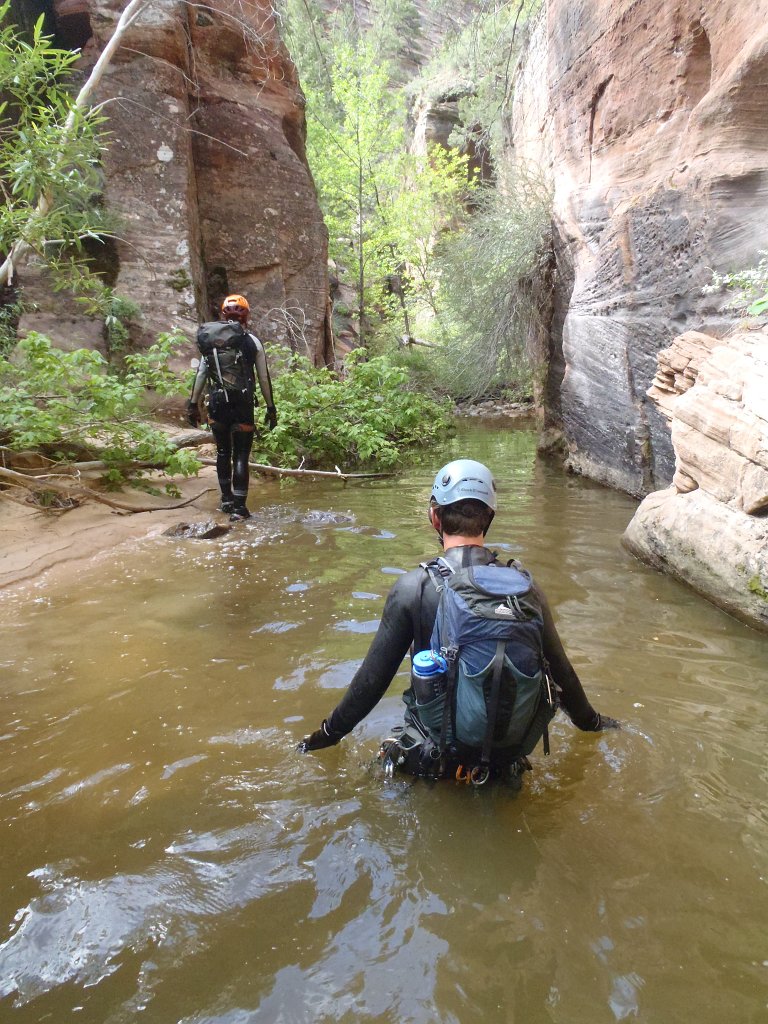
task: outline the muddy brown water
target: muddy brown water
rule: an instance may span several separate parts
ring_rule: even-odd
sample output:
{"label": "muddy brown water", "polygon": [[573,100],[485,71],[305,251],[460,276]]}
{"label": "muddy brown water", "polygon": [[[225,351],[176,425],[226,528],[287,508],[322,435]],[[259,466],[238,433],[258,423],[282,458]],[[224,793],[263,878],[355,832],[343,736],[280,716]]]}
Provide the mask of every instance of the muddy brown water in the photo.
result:
{"label": "muddy brown water", "polygon": [[[766,742],[768,715],[767,640],[623,553],[618,541],[635,503],[535,460],[533,434],[473,424],[439,454],[430,454],[396,480],[353,485],[260,483],[255,519],[212,541],[153,539],[89,569],[73,570],[67,586],[0,596],[3,619],[0,750],[0,1021],[118,1024],[129,1021],[234,1024],[285,1022],[559,1022],[752,1022],[768,1017]],[[582,735],[559,715],[547,760],[537,751],[523,791],[383,779],[372,763],[380,739],[399,718],[405,669],[373,714],[341,746],[317,755],[298,755],[294,744],[333,708],[366,648],[393,578],[435,550],[425,509],[435,465],[459,451],[491,463],[499,477],[501,509],[489,537],[499,551],[525,559],[549,593],[566,644],[595,706],[625,723],[622,733]]]}

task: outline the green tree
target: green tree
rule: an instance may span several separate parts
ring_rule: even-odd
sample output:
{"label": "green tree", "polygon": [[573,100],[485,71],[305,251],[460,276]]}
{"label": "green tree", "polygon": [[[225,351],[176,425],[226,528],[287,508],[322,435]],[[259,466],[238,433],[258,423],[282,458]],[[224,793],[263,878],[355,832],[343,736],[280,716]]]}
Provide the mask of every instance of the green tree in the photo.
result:
{"label": "green tree", "polygon": [[[390,0],[370,8],[370,21],[363,25],[355,16],[328,18],[318,7],[294,0],[288,7],[288,40],[307,98],[308,152],[330,238],[330,254],[342,271],[348,269],[355,284],[361,343],[381,323],[403,317],[408,335],[415,306],[433,307],[436,284],[431,256],[435,242],[450,225],[455,228],[462,219],[467,189],[467,160],[456,151],[435,150],[427,156],[416,156],[408,150],[406,130],[407,97],[398,84],[402,73],[396,58],[405,30],[414,28],[414,6],[407,0]],[[393,297],[387,288],[393,277],[408,284]]]}
{"label": "green tree", "polygon": [[47,263],[56,262],[59,253],[77,248],[85,237],[103,234],[104,222],[96,199],[100,190],[98,171],[99,132],[103,116],[90,105],[90,96],[119,44],[126,29],[146,5],[147,0],[129,0],[108,43],[86,81],[75,97],[67,88],[70,72],[80,53],[57,49],[43,33],[43,17],[36,22],[31,39],[26,41],[6,20],[10,5],[8,0],[0,5],[0,139],[0,187],[3,193],[3,204],[0,208],[0,286],[11,283],[16,267],[33,251]]}
{"label": "green tree", "polygon": [[379,61],[372,39],[362,36],[335,41],[332,66],[328,72],[329,95],[308,89],[308,156],[317,182],[321,204],[329,231],[331,256],[342,266],[353,266],[357,293],[360,339],[364,344],[369,303],[374,302],[373,291],[387,272],[386,245],[382,238],[381,210],[386,207],[400,186],[404,133],[395,93],[390,89],[391,71],[386,61]]}
{"label": "green tree", "polygon": [[191,452],[177,449],[166,432],[147,422],[145,397],[148,391],[167,396],[179,394],[182,382],[167,366],[180,340],[165,334],[145,354],[126,355],[122,372],[109,372],[101,354],[85,349],[66,352],[53,348],[49,339],[33,332],[19,342],[13,362],[0,359],[0,406],[3,410],[0,445],[10,451],[37,450],[54,462],[65,464],[85,455],[106,463],[108,480],[118,483],[136,462],[148,462],[163,468],[168,474],[194,474],[201,465]]}

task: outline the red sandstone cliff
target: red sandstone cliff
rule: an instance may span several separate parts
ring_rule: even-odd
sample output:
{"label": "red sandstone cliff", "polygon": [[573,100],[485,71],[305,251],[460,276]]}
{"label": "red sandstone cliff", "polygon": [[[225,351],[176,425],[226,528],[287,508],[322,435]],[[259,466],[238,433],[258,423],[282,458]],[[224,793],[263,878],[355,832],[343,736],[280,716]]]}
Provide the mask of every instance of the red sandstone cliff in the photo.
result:
{"label": "red sandstone cliff", "polygon": [[[105,203],[119,219],[118,241],[106,250],[107,273],[117,292],[137,302],[142,310],[140,333],[144,342],[175,326],[190,332],[228,291],[243,292],[251,302],[254,326],[263,338],[281,340],[321,363],[331,357],[327,318],[327,237],[304,151],[304,101],[293,65],[281,41],[268,1],[211,0],[204,7],[177,0],[153,0],[140,15],[102,81],[97,101],[105,103],[110,143],[103,155]],[[87,68],[111,34],[124,3],[120,0],[55,0],[57,31],[68,46],[84,46],[83,66]],[[38,288],[41,311],[25,317],[20,328],[89,335],[88,324],[64,311]]]}

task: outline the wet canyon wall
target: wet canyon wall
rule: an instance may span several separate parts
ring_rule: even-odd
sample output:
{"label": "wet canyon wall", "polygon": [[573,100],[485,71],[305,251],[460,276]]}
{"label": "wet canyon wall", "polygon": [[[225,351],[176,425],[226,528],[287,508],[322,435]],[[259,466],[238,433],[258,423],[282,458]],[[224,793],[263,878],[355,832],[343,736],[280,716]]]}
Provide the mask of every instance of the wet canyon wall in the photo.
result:
{"label": "wet canyon wall", "polygon": [[[236,291],[248,295],[253,311],[253,324],[262,337],[283,342],[321,363],[333,358],[328,314],[327,236],[305,154],[304,101],[295,68],[282,42],[270,4],[264,0],[244,4],[234,0],[211,0],[203,6],[175,0],[154,0],[145,7],[106,72],[96,96],[108,117],[109,146],[103,152],[104,203],[118,221],[117,238],[100,252],[107,282],[142,308],[136,339],[145,345],[161,331],[178,328],[191,335],[199,319],[208,319],[224,294]],[[53,0],[53,19],[60,43],[82,49],[81,72],[86,75],[113,31],[124,0]],[[100,348],[101,328],[44,286],[30,269],[21,280],[38,308],[23,318],[20,331],[41,330],[65,344],[86,341]]]}
{"label": "wet canyon wall", "polygon": [[549,334],[543,347],[548,421],[563,430],[570,469],[644,498],[623,540],[639,558],[679,578],[723,609],[768,632],[768,332],[756,321],[746,326],[725,294],[703,294],[714,270],[723,273],[753,266],[768,242],[768,0],[745,5],[736,0],[550,0],[538,22],[518,78],[513,111],[511,160],[528,162],[548,176],[554,195],[553,223],[556,270]]}
{"label": "wet canyon wall", "polygon": [[735,321],[721,311],[723,296],[701,294],[713,270],[728,271],[754,265],[758,250],[767,246],[765,218],[768,207],[768,1],[745,5],[738,0],[549,0],[534,32],[528,55],[519,73],[513,113],[511,159],[528,161],[548,174],[553,187],[557,269],[547,391],[568,443],[572,469],[639,496],[672,482],[675,458],[668,422],[647,394],[657,369],[657,355],[677,335],[690,328],[721,337]]}

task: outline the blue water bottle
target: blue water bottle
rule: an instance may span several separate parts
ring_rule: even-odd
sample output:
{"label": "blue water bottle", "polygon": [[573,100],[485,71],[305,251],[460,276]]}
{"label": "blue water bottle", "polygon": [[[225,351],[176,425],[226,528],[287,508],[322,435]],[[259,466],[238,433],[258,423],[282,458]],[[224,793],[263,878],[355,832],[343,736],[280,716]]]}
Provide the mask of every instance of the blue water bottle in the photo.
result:
{"label": "blue water bottle", "polygon": [[418,704],[426,704],[438,697],[445,691],[447,678],[447,662],[442,656],[431,650],[426,650],[414,654],[412,661],[411,685]]}

